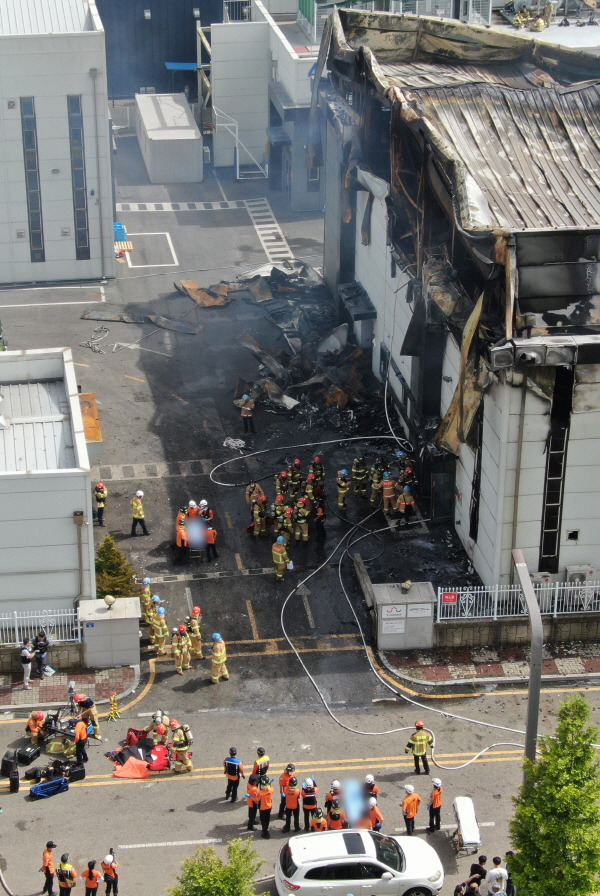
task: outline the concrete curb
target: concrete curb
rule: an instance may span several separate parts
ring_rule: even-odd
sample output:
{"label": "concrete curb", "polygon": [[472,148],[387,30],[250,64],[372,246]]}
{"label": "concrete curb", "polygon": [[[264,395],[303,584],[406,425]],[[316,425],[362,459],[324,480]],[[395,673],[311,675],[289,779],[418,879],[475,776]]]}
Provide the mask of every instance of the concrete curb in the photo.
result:
{"label": "concrete curb", "polygon": [[[22,710],[31,711],[29,710],[43,708],[50,709],[64,707],[65,701],[59,702],[39,702],[31,704],[16,704],[0,705],[0,712],[5,713],[16,712]],[[136,691],[139,685],[141,673],[139,664],[131,666],[135,674],[132,684],[125,690],[117,695],[117,700],[120,701]],[[104,698],[94,702],[97,707],[110,704],[110,698]]]}

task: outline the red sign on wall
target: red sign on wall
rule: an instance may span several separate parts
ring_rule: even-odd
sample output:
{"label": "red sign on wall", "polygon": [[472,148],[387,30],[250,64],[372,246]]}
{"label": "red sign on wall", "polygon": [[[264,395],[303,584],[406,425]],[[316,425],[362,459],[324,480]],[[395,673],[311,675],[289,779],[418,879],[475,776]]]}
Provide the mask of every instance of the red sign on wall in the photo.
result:
{"label": "red sign on wall", "polygon": [[442,592],[442,602],[448,604],[453,604],[457,603],[457,592]]}

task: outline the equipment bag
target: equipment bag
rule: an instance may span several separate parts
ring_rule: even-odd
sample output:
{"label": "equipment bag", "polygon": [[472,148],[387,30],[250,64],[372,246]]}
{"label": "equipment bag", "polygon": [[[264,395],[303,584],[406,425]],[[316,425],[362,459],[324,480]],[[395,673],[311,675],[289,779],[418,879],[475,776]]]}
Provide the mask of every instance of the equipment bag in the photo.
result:
{"label": "equipment bag", "polygon": [[72,764],[71,763],[68,773],[69,782],[72,783],[81,780],[85,779],[85,769],[84,765]]}
{"label": "equipment bag", "polygon": [[30,796],[32,800],[38,800],[47,798],[61,792],[67,791],[69,787],[69,783],[68,779],[63,777],[48,781],[35,785],[30,788]]}
{"label": "equipment bag", "polygon": [[148,733],[142,729],[129,728],[127,732],[126,739],[126,744],[129,746],[135,746],[139,741],[144,739],[148,737]]}
{"label": "equipment bag", "polygon": [[26,746],[22,747],[17,750],[17,760],[22,764],[29,765],[39,757],[41,753],[41,749],[39,745],[30,744]]}
{"label": "equipment bag", "polygon": [[0,768],[0,774],[4,777],[9,777],[12,770],[16,762],[16,751],[12,750],[5,751],[5,753],[1,761]]}
{"label": "equipment bag", "polygon": [[25,779],[34,780],[38,782],[42,780],[44,770],[39,767],[33,767],[27,769],[24,774]]}
{"label": "equipment bag", "polygon": [[15,793],[19,791],[20,786],[20,782],[19,771],[15,761],[13,768],[10,773],[9,778],[9,790],[11,793]]}

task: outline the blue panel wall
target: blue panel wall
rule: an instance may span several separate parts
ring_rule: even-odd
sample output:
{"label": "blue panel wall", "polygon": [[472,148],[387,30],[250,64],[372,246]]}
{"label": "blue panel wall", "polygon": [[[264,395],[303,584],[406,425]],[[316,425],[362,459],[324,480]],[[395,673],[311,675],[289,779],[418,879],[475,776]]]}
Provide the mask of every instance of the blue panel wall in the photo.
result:
{"label": "blue panel wall", "polygon": [[[181,92],[189,84],[191,95],[195,95],[197,87],[196,73],[191,72],[170,74],[165,68],[164,62],[196,62],[196,22],[193,15],[193,8],[199,8],[202,26],[222,21],[222,0],[95,0],[105,30],[108,76],[108,90],[110,99],[131,97],[143,86],[152,86],[159,92]],[[144,9],[151,10],[151,20],[144,19]]]}

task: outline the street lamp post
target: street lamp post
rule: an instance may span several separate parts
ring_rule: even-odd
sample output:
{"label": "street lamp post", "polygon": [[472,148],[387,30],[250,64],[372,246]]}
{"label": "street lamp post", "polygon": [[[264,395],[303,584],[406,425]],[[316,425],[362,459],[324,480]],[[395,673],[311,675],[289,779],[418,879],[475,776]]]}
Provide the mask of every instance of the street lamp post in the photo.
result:
{"label": "street lamp post", "polygon": [[531,635],[530,671],[529,682],[525,745],[525,755],[530,761],[535,761],[539,712],[543,647],[543,629],[541,613],[522,551],[514,548],[511,553],[524,597],[528,607]]}

